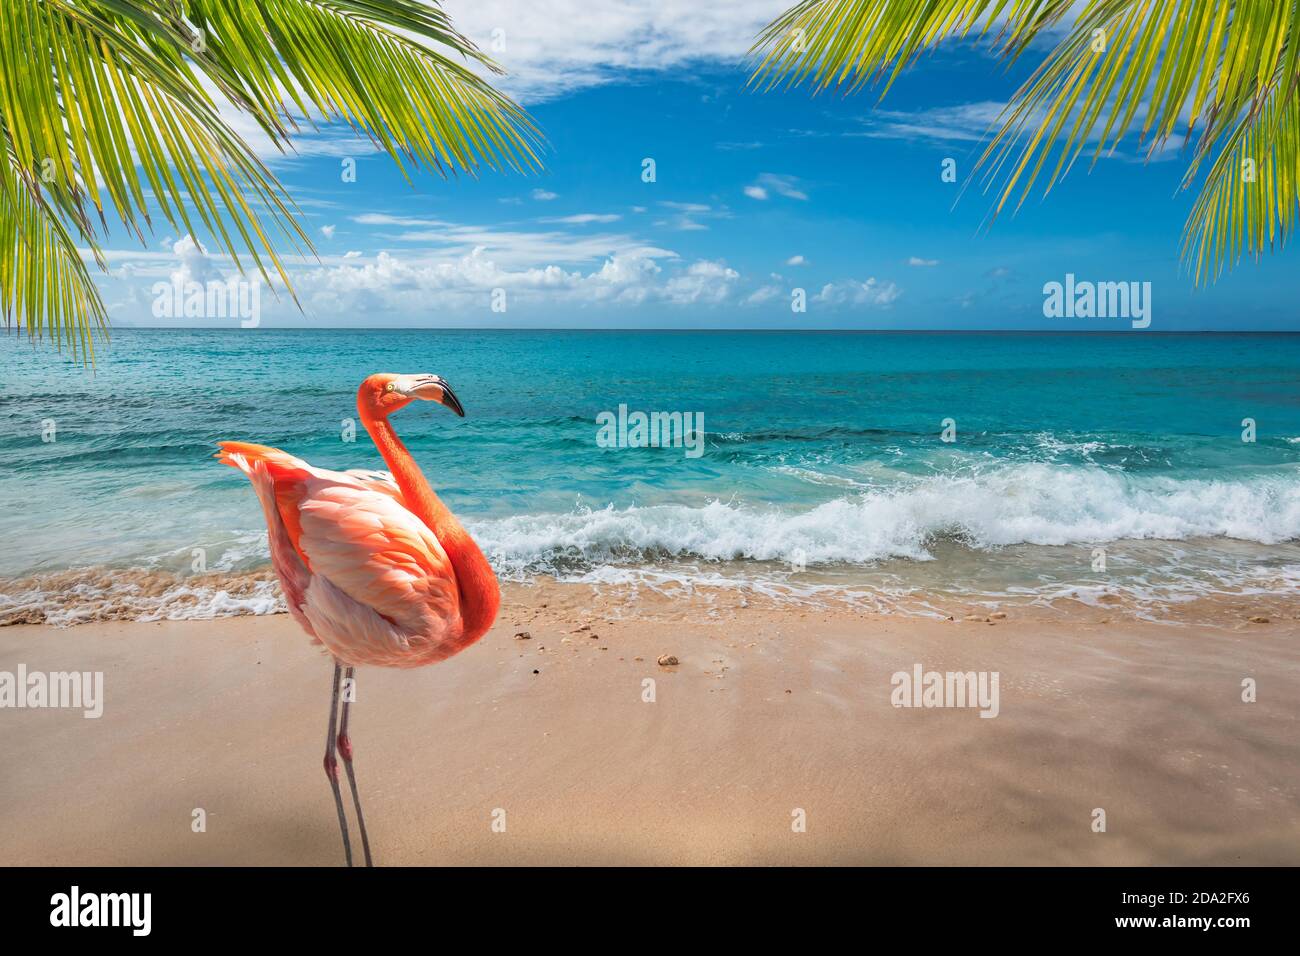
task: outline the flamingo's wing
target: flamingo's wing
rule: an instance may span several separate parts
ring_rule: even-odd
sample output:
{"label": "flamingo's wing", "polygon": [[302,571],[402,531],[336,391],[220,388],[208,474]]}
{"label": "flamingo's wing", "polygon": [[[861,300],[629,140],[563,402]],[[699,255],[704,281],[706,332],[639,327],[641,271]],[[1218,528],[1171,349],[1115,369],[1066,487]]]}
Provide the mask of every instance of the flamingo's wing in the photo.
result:
{"label": "flamingo's wing", "polygon": [[311,637],[318,637],[311,623],[302,610],[312,577],[285,520],[277,492],[277,475],[283,485],[291,476],[304,474],[310,466],[276,449],[247,443],[223,442],[216,456],[224,463],[238,468],[248,476],[263,508],[268,531],[268,541],[273,566],[281,583],[287,606],[291,614]]}
{"label": "flamingo's wing", "polygon": [[279,451],[276,459],[262,451],[257,461],[268,463],[274,485],[275,513],[301,564],[309,571],[309,580],[298,601],[298,610],[310,623],[309,631],[345,662],[395,665],[424,663],[441,658],[439,647],[460,634],[459,587],[443,546],[421,520],[410,511],[375,472],[359,475],[317,469]]}
{"label": "flamingo's wing", "polygon": [[400,488],[390,472],[385,471],[362,469],[348,469],[341,473],[357,481],[370,490],[389,495],[401,503],[405,504]]}
{"label": "flamingo's wing", "polygon": [[425,623],[428,612],[443,620],[460,616],[454,570],[441,544],[424,523],[388,494],[325,480],[308,481],[300,507],[301,535],[297,544],[308,559],[314,572],[327,578],[356,601],[367,604],[383,616],[414,629]]}

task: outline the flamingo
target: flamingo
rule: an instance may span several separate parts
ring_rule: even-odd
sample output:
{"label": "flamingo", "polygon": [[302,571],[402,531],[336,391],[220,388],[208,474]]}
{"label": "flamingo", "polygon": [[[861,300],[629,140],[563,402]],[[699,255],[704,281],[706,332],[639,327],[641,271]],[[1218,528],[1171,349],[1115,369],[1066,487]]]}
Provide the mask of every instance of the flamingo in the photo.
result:
{"label": "flamingo", "polygon": [[221,441],[215,458],[247,474],[263,507],[273,565],[293,618],[334,660],[324,767],[335,801],[347,865],[352,866],[352,850],[340,787],[336,752],[342,756],[355,809],[366,867],[373,864],[353,766],[354,753],[347,729],[353,694],[344,695],[339,719],[341,677],[352,686],[357,665],[412,668],[443,661],[477,641],[492,625],[500,604],[498,582],[480,548],[433,490],[388,420],[392,413],[418,399],[436,401],[464,418],[464,409],[449,384],[438,376],[381,374],[370,375],[358,389],[357,404],[360,419],[390,471],[352,469],[341,472],[318,468],[277,448],[236,441]]}

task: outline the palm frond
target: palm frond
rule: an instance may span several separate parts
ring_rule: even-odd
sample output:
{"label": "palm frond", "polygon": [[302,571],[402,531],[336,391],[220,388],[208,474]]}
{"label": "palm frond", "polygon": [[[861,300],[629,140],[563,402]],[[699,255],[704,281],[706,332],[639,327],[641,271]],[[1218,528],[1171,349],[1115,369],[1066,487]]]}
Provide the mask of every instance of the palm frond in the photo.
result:
{"label": "palm frond", "polygon": [[[991,214],[995,218],[1009,203],[1018,209],[1040,181],[1045,196],[1087,149],[1094,164],[1131,136],[1150,158],[1180,133],[1190,152],[1187,186],[1202,163],[1220,150],[1188,225],[1198,257],[1197,281],[1236,259],[1242,247],[1259,252],[1261,228],[1280,241],[1289,230],[1296,166],[1279,167],[1296,135],[1300,116],[1278,105],[1294,101],[1300,81],[1300,3],[1197,0],[1090,0],[1006,107],[974,169],[997,194]],[[1047,0],[805,0],[765,28],[754,48],[763,56],[750,82],[796,85],[810,78],[816,89],[884,80],[884,91],[919,53],[948,37],[996,31],[1001,52],[1014,59],[1048,26],[1060,22],[1072,4]],[[1271,156],[1269,188],[1243,193],[1231,177],[1232,154],[1246,149]]]}
{"label": "palm frond", "polygon": [[340,118],[371,138],[402,165],[402,157],[444,173],[501,163],[520,171],[536,168],[539,134],[525,112],[469,68],[439,51],[444,48],[495,73],[500,69],[453,28],[444,12],[414,0],[268,0],[255,4],[231,4],[222,0],[185,0],[185,19],[201,32],[203,50],[194,59],[230,95],[231,101],[252,113],[273,138],[283,143],[294,124],[293,112]]}
{"label": "palm frond", "polygon": [[1300,104],[1295,93],[1279,86],[1254,115],[1242,118],[1233,132],[1227,136],[1184,227],[1183,256],[1196,281],[1215,278],[1238,261],[1243,253],[1258,257],[1266,250],[1282,247],[1295,228],[1300,205]]}
{"label": "palm frond", "polygon": [[1014,57],[1044,28],[1060,20],[1070,6],[1069,0],[804,0],[766,26],[749,52],[759,60],[749,83],[768,89],[778,86],[795,87],[809,80],[817,92],[833,86],[855,91],[865,84],[883,81],[882,98],[900,73],[920,54],[946,38],[988,35],[994,26],[1001,24],[994,41],[1004,54]]}
{"label": "palm frond", "polygon": [[56,211],[47,206],[34,182],[9,151],[0,164],[0,304],[3,308],[6,325],[15,325],[34,337],[47,333],[60,349],[66,343],[75,356],[93,356],[93,331],[106,331],[107,318],[95,286],[73,238]]}
{"label": "palm frond", "polygon": [[[205,236],[243,272],[245,255],[268,282],[276,275],[293,294],[282,254],[315,251],[292,200],[275,176],[221,116],[209,88],[252,117],[281,149],[291,148],[299,116],[345,121],[391,155],[408,176],[410,167],[427,167],[445,175],[484,166],[528,171],[537,168],[540,135],[524,111],[473,71],[471,63],[489,72],[498,69],[452,26],[443,11],[414,0],[261,0],[253,4],[223,0],[8,0],[0,5],[0,129],[33,206],[0,211],[14,222],[47,215],[46,233],[75,233],[103,267],[102,246],[112,219],[144,243],[157,213],[178,229]],[[22,323],[27,330],[65,342],[65,322],[87,333],[104,308],[91,287],[93,309],[60,314],[61,295],[22,301],[43,303],[43,321]],[[17,203],[20,191],[6,188],[0,200]],[[4,286],[4,299],[17,302],[17,292]]]}
{"label": "palm frond", "polygon": [[[294,217],[290,199],[270,172],[218,115],[215,106],[195,81],[176,46],[141,43],[133,20],[102,11],[100,5],[66,0],[4,4],[3,22],[14,31],[7,47],[16,54],[0,67],[0,113],[19,163],[26,169],[41,169],[44,188],[82,206],[89,202],[106,230],[105,206],[142,242],[150,225],[150,198],[173,225],[198,233],[197,219],[242,268],[231,232],[235,231],[264,276],[271,266],[285,278],[275,247],[275,239],[286,239],[297,248],[310,244]],[[250,210],[250,198],[271,209],[276,236]],[[51,62],[52,70],[31,70],[26,63]],[[82,238],[98,249],[100,238],[94,230]]]}
{"label": "palm frond", "polygon": [[1133,133],[1148,156],[1164,148],[1178,131],[1193,149],[1193,167],[1244,117],[1253,124],[1274,76],[1296,76],[1284,72],[1295,55],[1300,24],[1300,6],[1287,3],[1213,3],[1202,0],[1091,0],[1066,36],[1014,97],[1002,124],[980,160],[980,166],[995,171],[1007,168],[997,205],[998,212],[1014,196],[1017,206],[1024,201],[1056,152],[1042,192],[1048,193],[1090,143],[1093,163]]}

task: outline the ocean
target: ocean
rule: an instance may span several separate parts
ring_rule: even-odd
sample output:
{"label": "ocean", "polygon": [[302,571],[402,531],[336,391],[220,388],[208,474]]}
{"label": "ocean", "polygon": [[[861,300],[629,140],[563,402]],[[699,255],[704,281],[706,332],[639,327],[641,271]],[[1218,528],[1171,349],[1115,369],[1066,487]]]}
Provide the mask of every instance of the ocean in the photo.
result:
{"label": "ocean", "polygon": [[[452,383],[468,414],[463,421],[433,403],[414,403],[392,419],[431,482],[472,531],[505,581],[557,580],[658,589],[737,588],[779,600],[814,601],[822,595],[930,614],[953,595],[1047,603],[1066,595],[1086,603],[1116,594],[1156,619],[1176,604],[1209,595],[1287,595],[1300,583],[1300,335],[584,331],[308,330],[119,330],[91,370],[11,335],[0,340],[0,618],[68,623],[100,616],[191,617],[276,611],[279,593],[263,573],[238,588],[222,584],[265,569],[268,559],[260,509],[246,479],[209,457],[219,438],[272,444],[323,467],[384,467],[356,417],[355,388],[373,371],[437,373]],[[680,412],[693,428],[676,447],[637,447],[601,439],[600,422],[618,418],[621,413]]]}

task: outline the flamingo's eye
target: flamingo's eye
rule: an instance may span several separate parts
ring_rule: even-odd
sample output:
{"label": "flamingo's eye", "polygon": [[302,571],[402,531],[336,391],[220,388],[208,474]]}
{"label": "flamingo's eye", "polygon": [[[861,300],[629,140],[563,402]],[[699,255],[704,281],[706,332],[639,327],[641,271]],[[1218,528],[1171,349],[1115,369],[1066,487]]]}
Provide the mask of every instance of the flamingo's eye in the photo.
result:
{"label": "flamingo's eye", "polygon": [[394,391],[395,387],[394,383],[390,382],[386,385],[385,389],[388,393]]}

